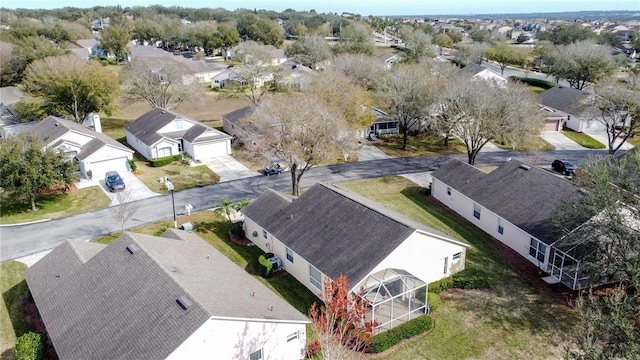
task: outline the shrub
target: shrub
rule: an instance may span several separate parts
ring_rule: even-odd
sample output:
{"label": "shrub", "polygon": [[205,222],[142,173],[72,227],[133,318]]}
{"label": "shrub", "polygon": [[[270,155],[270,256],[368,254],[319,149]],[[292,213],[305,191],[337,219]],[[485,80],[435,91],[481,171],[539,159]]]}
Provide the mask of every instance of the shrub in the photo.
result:
{"label": "shrub", "polygon": [[242,221],[238,221],[240,222],[233,223],[230,229],[230,231],[233,235],[238,236],[244,237],[245,235],[245,233],[243,227],[243,223]]}
{"label": "shrub", "polygon": [[439,307],[441,305],[442,301],[439,295],[435,293],[429,291],[428,296],[427,304],[430,308],[430,311],[436,311]]}
{"label": "shrub", "polygon": [[129,158],[128,163],[132,171],[137,171],[137,164],[134,159],[130,159]]}
{"label": "shrub", "polygon": [[438,294],[441,292],[453,287],[453,281],[452,277],[448,277],[429,284],[428,286],[429,292],[434,292],[432,293]]}
{"label": "shrub", "polygon": [[385,332],[376,335],[371,338],[369,353],[379,353],[385,351],[403,340],[423,333],[430,330],[433,325],[433,319],[427,315],[422,315],[405,323]]}
{"label": "shrub", "polygon": [[510,78],[517,81],[533,86],[535,86],[540,87],[545,89],[549,89],[558,85],[557,83],[540,79],[523,77],[515,76],[511,76]]}
{"label": "shrub", "polygon": [[14,357],[17,360],[38,360],[43,359],[44,353],[44,337],[42,333],[32,332],[28,332],[17,338],[13,351]]}
{"label": "shrub", "polygon": [[260,262],[261,267],[260,267],[262,275],[265,277],[267,277],[271,275],[273,264],[267,260],[264,255],[260,255],[258,259],[259,264]]}
{"label": "shrub", "polygon": [[429,284],[429,292],[436,294],[451,288],[468,289],[476,289],[489,287],[488,277],[485,271],[476,268],[472,269],[466,269],[447,278]]}
{"label": "shrub", "polygon": [[268,259],[273,258],[275,256],[274,253],[270,252],[267,253],[265,253],[264,256],[267,260]]}
{"label": "shrub", "polygon": [[180,161],[182,160],[182,156],[183,155],[179,154],[177,155],[169,156],[150,160],[151,166],[154,167],[159,167],[167,165],[175,161]]}
{"label": "shrub", "polygon": [[421,187],[418,192],[419,192],[420,195],[428,196],[431,195],[431,187]]}
{"label": "shrub", "polygon": [[318,357],[320,349],[320,345],[318,341],[316,340],[312,342],[307,344],[305,358],[314,358]]}

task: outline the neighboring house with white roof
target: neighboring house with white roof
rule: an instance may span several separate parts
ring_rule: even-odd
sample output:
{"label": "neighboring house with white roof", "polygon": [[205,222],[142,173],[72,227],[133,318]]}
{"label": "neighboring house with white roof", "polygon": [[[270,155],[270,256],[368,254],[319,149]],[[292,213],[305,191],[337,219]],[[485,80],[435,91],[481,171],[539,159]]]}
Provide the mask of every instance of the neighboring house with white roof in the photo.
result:
{"label": "neighboring house with white roof", "polygon": [[501,87],[506,87],[508,80],[507,78],[501,75],[496,73],[490,69],[481,66],[474,63],[470,63],[465,66],[463,70],[471,73],[473,78],[492,82],[496,84]]}
{"label": "neighboring house with white roof", "polygon": [[317,183],[297,198],[269,189],[243,209],[245,233],[248,239],[265,252],[271,252],[280,259],[284,269],[312,292],[322,297],[323,285],[328,277],[334,279],[342,275],[348,278],[352,292],[359,294],[369,300],[371,309],[367,319],[377,322],[376,331],[387,330],[427,312],[426,300],[427,284],[452,275],[464,269],[468,245],[366,198],[338,187]]}
{"label": "neighboring house with white roof", "polygon": [[133,151],[124,145],[101,132],[99,118],[96,119],[95,130],[89,128],[75,122],[54,116],[49,116],[32,126],[30,130],[40,138],[45,147],[64,151],[68,158],[78,160],[82,177],[88,177],[87,173],[90,169],[93,177],[102,178],[107,171],[128,172],[129,168],[128,160],[133,158]]}
{"label": "neighboring house with white roof", "polygon": [[147,159],[153,159],[185,153],[195,160],[224,156],[231,154],[231,136],[223,133],[186,116],[161,108],[155,108],[142,115],[132,123],[125,127],[127,143]]}
{"label": "neighboring house with white roof", "polygon": [[307,318],[297,310],[198,236],[181,230],[169,229],[160,237],[126,232],[109,245],[77,241],[66,241],[25,271],[25,279],[59,359],[254,359],[295,360],[304,358]]}

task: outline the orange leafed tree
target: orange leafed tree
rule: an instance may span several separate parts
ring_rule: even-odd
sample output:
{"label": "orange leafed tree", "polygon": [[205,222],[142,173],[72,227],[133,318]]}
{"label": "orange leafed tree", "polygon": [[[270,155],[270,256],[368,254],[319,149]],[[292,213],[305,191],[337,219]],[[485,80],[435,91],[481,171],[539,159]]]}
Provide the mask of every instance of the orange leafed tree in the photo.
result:
{"label": "orange leafed tree", "polygon": [[321,350],[322,358],[326,360],[347,359],[356,359],[361,357],[362,353],[368,349],[373,329],[373,323],[364,321],[367,310],[368,301],[357,295],[350,292],[348,279],[342,275],[335,279],[326,278],[324,286],[324,306],[314,303],[309,311],[309,318],[316,334]]}

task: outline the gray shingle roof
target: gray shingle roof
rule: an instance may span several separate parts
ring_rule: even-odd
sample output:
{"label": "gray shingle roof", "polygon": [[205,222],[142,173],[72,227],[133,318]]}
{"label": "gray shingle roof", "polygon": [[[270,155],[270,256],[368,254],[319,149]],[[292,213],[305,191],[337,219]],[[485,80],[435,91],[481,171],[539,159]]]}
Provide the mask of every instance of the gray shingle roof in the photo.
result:
{"label": "gray shingle roof", "polygon": [[97,132],[82,125],[75,122],[54,116],[49,116],[36,124],[29,129],[46,144],[50,143],[57,140],[68,132],[72,131],[81,133],[95,138],[83,147],[79,160],[82,160],[104,146],[107,145],[132,153],[134,152],[127,147],[110,137],[102,133]]}
{"label": "gray shingle roof", "polygon": [[227,121],[236,125],[239,125],[241,120],[251,115],[252,115],[255,110],[253,106],[247,106],[242,108],[223,115],[223,120]]}
{"label": "gray shingle roof", "polygon": [[358,282],[412,234],[418,229],[457,242],[446,235],[363,197],[339,188],[318,183],[313,186],[294,201],[288,201],[274,191],[268,191],[242,210],[246,217],[254,221],[325,274],[333,278],[343,274],[354,284]]}
{"label": "gray shingle roof", "polygon": [[558,239],[559,229],[553,224],[551,217],[558,205],[562,202],[573,198],[579,195],[578,190],[571,182],[546,171],[535,167],[523,166],[522,162],[515,160],[510,160],[492,172],[487,174],[459,160],[452,160],[432,173],[432,177],[439,180],[468,197],[475,202],[544,242],[549,245]]}
{"label": "gray shingle roof", "polygon": [[[265,320],[306,321],[306,317],[236,265],[195,234],[170,229],[161,237],[130,233],[125,233],[111,244],[92,256],[96,249],[84,249],[81,257],[70,242],[63,243],[25,272],[25,277],[60,359],[158,359],[166,357],[211,316],[247,318]],[[184,311],[175,301],[181,296],[185,296],[194,304]],[[133,244],[137,249],[132,254],[126,249]],[[90,259],[82,264],[82,256]]]}
{"label": "gray shingle roof", "polygon": [[571,114],[578,114],[580,111],[577,101],[583,96],[584,92],[581,90],[558,85],[541,93],[538,96],[542,105],[558,110]]}

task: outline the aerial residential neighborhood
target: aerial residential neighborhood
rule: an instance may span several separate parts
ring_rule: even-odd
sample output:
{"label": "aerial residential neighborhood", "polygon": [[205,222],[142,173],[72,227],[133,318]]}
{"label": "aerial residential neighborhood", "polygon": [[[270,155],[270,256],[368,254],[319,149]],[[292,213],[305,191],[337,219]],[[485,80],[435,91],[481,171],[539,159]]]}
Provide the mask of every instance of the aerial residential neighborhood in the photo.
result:
{"label": "aerial residential neighborhood", "polygon": [[640,359],[640,150],[640,6],[632,1],[524,5],[466,2],[459,4],[371,4],[369,9],[346,4],[320,3],[313,9],[280,9],[273,3],[193,6],[185,4],[33,5],[9,1],[0,8],[0,305],[0,359],[560,359]]}

